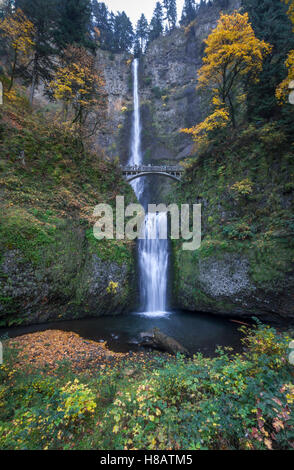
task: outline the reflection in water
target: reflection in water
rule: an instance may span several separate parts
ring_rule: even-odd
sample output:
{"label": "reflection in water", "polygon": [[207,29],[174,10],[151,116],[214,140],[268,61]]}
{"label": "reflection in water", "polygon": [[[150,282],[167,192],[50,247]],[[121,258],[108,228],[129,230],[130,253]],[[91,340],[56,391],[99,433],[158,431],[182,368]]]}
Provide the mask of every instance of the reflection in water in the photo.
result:
{"label": "reflection in water", "polygon": [[238,330],[240,325],[233,323],[228,320],[204,314],[200,314],[187,312],[175,312],[160,316],[149,316],[134,314],[111,317],[102,317],[95,319],[81,320],[53,323],[42,325],[5,329],[0,329],[0,337],[8,332],[10,338],[24,334],[52,329],[75,332],[87,339],[97,341],[106,340],[110,348],[117,352],[137,351],[136,343],[141,332],[149,331],[156,327],[166,334],[173,337],[181,343],[192,353],[201,352],[209,356],[213,355],[217,346],[231,346],[236,350],[240,350],[240,334]]}

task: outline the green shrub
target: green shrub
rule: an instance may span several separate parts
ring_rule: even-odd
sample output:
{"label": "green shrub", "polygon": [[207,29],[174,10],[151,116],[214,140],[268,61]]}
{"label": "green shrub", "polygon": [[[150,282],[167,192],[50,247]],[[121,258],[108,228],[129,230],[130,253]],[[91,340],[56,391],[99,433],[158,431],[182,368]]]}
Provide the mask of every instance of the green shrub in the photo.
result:
{"label": "green shrub", "polygon": [[288,360],[290,337],[280,334],[275,329],[258,324],[255,328],[244,329],[244,354],[233,354],[229,348],[218,349],[215,359],[205,358],[200,354],[188,360],[180,356],[176,358],[157,358],[146,371],[142,363],[132,362],[133,375],[123,374],[123,368],[128,364],[102,368],[90,377],[86,374],[74,380],[66,364],[51,376],[44,375],[44,370],[28,374],[25,370],[19,371],[13,365],[14,359],[0,367],[0,449],[7,449],[131,449],[157,450],[176,449],[188,450],[201,449],[292,449],[294,436],[294,419],[293,406],[294,400],[293,369]]}
{"label": "green shrub", "polygon": [[237,223],[229,224],[223,228],[222,232],[227,238],[237,240],[242,240],[251,239],[254,235],[254,227],[248,225],[248,224],[244,223],[240,222],[242,223]]}

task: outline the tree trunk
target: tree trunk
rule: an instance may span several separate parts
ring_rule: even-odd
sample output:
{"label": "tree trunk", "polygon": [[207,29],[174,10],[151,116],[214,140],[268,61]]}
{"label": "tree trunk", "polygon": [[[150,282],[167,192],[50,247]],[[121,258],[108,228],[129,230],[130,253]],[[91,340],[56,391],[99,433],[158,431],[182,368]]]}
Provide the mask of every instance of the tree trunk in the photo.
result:
{"label": "tree trunk", "polygon": [[153,332],[143,333],[141,335],[142,340],[141,345],[146,346],[152,347],[169,353],[175,355],[179,353],[188,356],[190,355],[189,351],[173,338],[166,335],[156,328],[154,328]]}
{"label": "tree trunk", "polygon": [[36,54],[34,58],[34,63],[32,77],[32,81],[30,93],[30,104],[32,107],[33,103],[35,90],[36,85],[37,71],[37,62],[38,60]]}
{"label": "tree trunk", "polygon": [[234,107],[230,96],[228,96],[229,103],[231,114],[232,124],[234,129],[236,128],[236,124],[235,113]]}
{"label": "tree trunk", "polygon": [[15,50],[14,56],[14,60],[11,73],[10,86],[9,84],[8,92],[10,92],[12,88],[14,83],[14,79],[16,67],[17,59],[17,50]]}

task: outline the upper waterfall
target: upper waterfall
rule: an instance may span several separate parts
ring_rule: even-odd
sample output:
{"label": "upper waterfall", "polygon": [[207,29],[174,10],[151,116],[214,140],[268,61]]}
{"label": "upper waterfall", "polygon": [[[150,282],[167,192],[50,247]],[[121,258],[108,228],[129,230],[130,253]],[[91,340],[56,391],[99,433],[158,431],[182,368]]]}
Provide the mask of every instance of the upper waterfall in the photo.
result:
{"label": "upper waterfall", "polygon": [[141,128],[140,105],[139,92],[138,75],[139,63],[138,59],[134,59],[133,66],[133,97],[134,107],[132,129],[131,156],[130,161],[129,160],[130,165],[139,165],[142,163],[141,140]]}

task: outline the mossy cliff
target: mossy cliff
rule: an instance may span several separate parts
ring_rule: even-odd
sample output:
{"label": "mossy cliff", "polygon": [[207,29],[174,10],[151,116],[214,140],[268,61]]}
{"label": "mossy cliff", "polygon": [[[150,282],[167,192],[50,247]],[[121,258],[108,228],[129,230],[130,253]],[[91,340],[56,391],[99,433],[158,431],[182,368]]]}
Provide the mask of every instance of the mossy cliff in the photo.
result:
{"label": "mossy cliff", "polygon": [[264,319],[283,318],[289,320],[294,318],[294,247],[293,190],[294,162],[293,139],[275,124],[267,124],[260,128],[249,127],[233,134],[222,143],[212,142],[210,149],[201,154],[186,171],[186,175],[181,185],[171,198],[179,203],[202,204],[202,247],[194,252],[182,251],[180,244],[174,242],[174,299],[176,306],[193,311],[206,311],[228,315],[237,315],[246,317],[259,316]]}
{"label": "mossy cliff", "polygon": [[1,162],[0,173],[1,184],[0,203],[1,207],[0,228],[0,325],[24,324],[52,320],[121,313],[130,308],[136,302],[136,292],[134,244],[123,241],[97,241],[93,235],[93,208],[100,203],[114,204],[116,195],[124,194],[128,202],[134,201],[135,197],[130,187],[123,180],[117,163],[108,161],[103,153],[90,154],[82,148],[79,139],[63,126],[50,123],[50,113],[45,115],[39,110],[32,114],[23,98],[17,98],[18,102],[1,108],[0,141]]}

